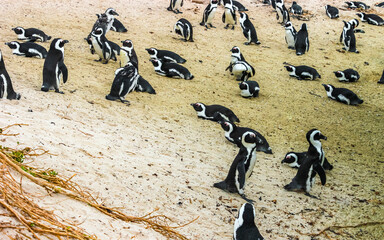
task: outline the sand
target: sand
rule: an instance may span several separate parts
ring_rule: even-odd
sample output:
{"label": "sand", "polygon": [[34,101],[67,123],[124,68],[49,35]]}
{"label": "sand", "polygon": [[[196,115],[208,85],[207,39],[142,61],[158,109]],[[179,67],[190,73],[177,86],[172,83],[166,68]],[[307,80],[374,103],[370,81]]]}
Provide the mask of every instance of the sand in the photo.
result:
{"label": "sand", "polygon": [[[259,152],[253,174],[247,182],[245,190],[247,197],[255,201],[257,227],[266,239],[311,239],[301,233],[315,233],[330,225],[351,225],[384,220],[384,184],[383,130],[384,86],[377,84],[384,67],[382,36],[384,28],[361,23],[364,34],[356,34],[359,54],[338,52],[343,47],[338,41],[343,25],[342,20],[356,19],[355,11],[340,10],[341,19],[331,20],[325,15],[324,4],[343,7],[342,1],[299,1],[303,8],[315,15],[307,22],[311,45],[309,53],[299,57],[285,45],[285,30],[278,24],[271,7],[256,1],[242,0],[256,28],[261,45],[244,46],[245,39],[238,24],[234,30],[225,30],[221,18],[223,7],[219,7],[213,25],[218,28],[207,30],[199,25],[205,5],[185,1],[182,14],[177,15],[166,10],[168,0],[140,1],[107,0],[98,2],[86,1],[15,1],[3,0],[0,7],[0,42],[7,70],[12,79],[15,90],[23,95],[19,101],[0,100],[0,128],[15,123],[29,124],[11,129],[19,136],[2,138],[1,145],[15,148],[30,147],[47,149],[51,154],[33,159],[32,166],[55,169],[62,176],[76,175],[73,180],[90,190],[109,206],[119,207],[129,215],[141,216],[155,209],[180,223],[185,223],[198,217],[197,221],[178,230],[190,239],[231,239],[236,212],[245,201],[236,194],[231,194],[212,187],[213,183],[223,180],[238,150],[224,138],[223,129],[214,122],[198,119],[190,103],[220,104],[231,108],[241,120],[240,126],[253,128],[265,136],[273,149],[273,156]],[[128,29],[128,33],[107,32],[108,39],[118,43],[126,39],[132,39],[139,61],[140,74],[152,84],[156,91],[156,95],[134,92],[125,97],[132,103],[129,107],[119,102],[106,101],[105,96],[109,91],[119,62],[111,62],[105,65],[94,61],[98,57],[91,55],[84,39],[90,31],[98,13],[104,12],[108,7],[114,7],[119,14],[118,18]],[[65,219],[77,222],[85,230],[101,239],[165,239],[161,235],[140,225],[128,224],[107,217],[84,205],[55,194],[49,194],[24,179],[24,191],[37,195],[36,201]],[[49,35],[69,40],[65,48],[65,62],[69,71],[68,83],[61,85],[62,94],[41,92],[43,60],[15,56],[4,43],[17,39],[11,28],[17,26],[38,27]],[[317,128],[329,139],[323,142],[323,148],[334,169],[327,173],[327,184],[321,187],[319,179],[310,192],[322,200],[312,199],[301,193],[287,192],[282,188],[294,177],[296,170],[280,164],[287,151],[304,151],[309,147],[304,135],[312,128]],[[149,47],[172,50],[187,59],[186,66],[196,78],[190,81],[166,78],[156,74],[145,50]],[[225,71],[229,61],[232,46],[239,46],[248,62],[254,66],[256,74],[252,79],[260,84],[260,97],[253,99],[242,99],[235,78]],[[351,89],[363,99],[364,103],[356,108],[327,99],[322,82]],[[344,235],[329,234],[335,239],[380,239],[384,231],[383,225],[340,230]],[[315,81],[300,81],[289,77],[283,66],[284,61],[296,65],[305,64],[316,68],[323,78]],[[173,26],[180,17],[188,19],[194,26],[194,43],[184,42],[173,32]],[[339,83],[332,71],[355,68],[362,78],[356,83]],[[303,21],[292,19],[297,31]],[[374,7],[375,11],[383,17],[384,10]],[[50,42],[41,44],[48,49]],[[0,221],[7,221],[6,217],[0,216]],[[375,1],[364,1],[372,6]]]}

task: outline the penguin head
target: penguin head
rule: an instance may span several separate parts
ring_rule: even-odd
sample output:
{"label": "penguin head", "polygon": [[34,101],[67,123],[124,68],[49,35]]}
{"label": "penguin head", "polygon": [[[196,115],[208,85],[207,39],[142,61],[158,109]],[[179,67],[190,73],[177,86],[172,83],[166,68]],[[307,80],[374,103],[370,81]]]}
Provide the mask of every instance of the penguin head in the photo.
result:
{"label": "penguin head", "polygon": [[15,27],[17,28],[12,28],[12,29],[17,35],[22,34],[25,32],[24,28],[20,27]]}
{"label": "penguin head", "polygon": [[358,27],[359,23],[358,19],[353,19],[348,22],[352,25],[353,29],[354,28]]}
{"label": "penguin head", "polygon": [[155,68],[159,68],[163,65],[162,64],[161,60],[157,59],[150,59],[150,60]]}
{"label": "penguin head", "polygon": [[113,16],[119,16],[119,15],[114,8],[108,8],[105,12],[106,15]]}
{"label": "penguin head", "polygon": [[297,3],[298,2],[294,1],[292,2],[292,6],[295,5],[297,5]]}
{"label": "penguin head", "polygon": [[288,163],[288,164],[297,162],[298,159],[297,154],[294,153],[294,152],[290,152],[286,154],[284,158],[281,162],[282,163]]}
{"label": "penguin head", "polygon": [[295,67],[290,65],[286,65],[288,66],[284,66],[288,72],[295,72]]}
{"label": "penguin head", "polygon": [[321,139],[328,140],[326,139],[328,138],[323,135],[322,134],[319,130],[315,129],[311,129],[311,130],[307,132],[306,136],[307,140],[310,144],[314,144],[315,141],[320,141]]}
{"label": "penguin head", "polygon": [[235,125],[231,122],[224,119],[220,121],[219,122],[219,123],[224,131],[228,132],[229,131],[233,130],[233,125]]}
{"label": "penguin head", "polygon": [[152,56],[157,56],[157,49],[155,48],[147,48],[145,49],[148,53],[149,54]]}
{"label": "penguin head", "polygon": [[248,88],[248,84],[244,81],[242,82],[240,82],[239,85],[240,90],[247,90]]}
{"label": "penguin head", "polygon": [[360,12],[355,14],[359,17],[360,17],[361,20],[364,20],[365,16],[365,13]]}
{"label": "penguin head", "polygon": [[239,226],[250,225],[255,226],[254,220],[255,216],[255,211],[254,206],[250,203],[246,203],[242,205],[239,212],[238,217],[235,222],[239,223],[235,225]]}
{"label": "penguin head", "polygon": [[195,103],[191,103],[190,105],[194,108],[194,110],[199,112],[203,110],[204,106],[204,104],[199,102]]}
{"label": "penguin head", "polygon": [[285,29],[292,29],[293,26],[292,23],[293,22],[287,21],[285,25]]}
{"label": "penguin head", "polygon": [[16,41],[10,41],[12,42],[7,42],[4,44],[9,46],[8,47],[12,49],[16,49],[20,47],[20,43]]}
{"label": "penguin head", "polygon": [[307,28],[307,27],[306,23],[303,23],[300,30],[305,31],[309,30]]}
{"label": "penguin head", "polygon": [[120,41],[123,43],[123,47],[128,47],[126,48],[132,49],[133,48],[133,44],[132,41],[127,39],[128,40]]}
{"label": "penguin head", "polygon": [[68,40],[64,40],[60,38],[57,38],[53,40],[51,44],[52,47],[52,44],[55,48],[56,49],[62,51],[64,50],[64,45],[69,42]]}
{"label": "penguin head", "polygon": [[104,29],[102,27],[98,27],[94,29],[91,34],[93,35],[91,36],[99,37],[103,35],[104,33]]}
{"label": "penguin head", "polygon": [[240,53],[240,48],[236,46],[234,46],[230,51],[235,54]]}
{"label": "penguin head", "polygon": [[337,78],[341,78],[344,77],[344,73],[341,71],[335,71],[334,73]]}
{"label": "penguin head", "polygon": [[334,86],[329,84],[322,84],[327,92],[332,92],[334,88]]}
{"label": "penguin head", "polygon": [[252,147],[257,144],[255,143],[260,143],[260,139],[257,137],[255,133],[248,131],[249,132],[245,132],[242,136],[242,142],[243,146],[247,148],[248,147]]}

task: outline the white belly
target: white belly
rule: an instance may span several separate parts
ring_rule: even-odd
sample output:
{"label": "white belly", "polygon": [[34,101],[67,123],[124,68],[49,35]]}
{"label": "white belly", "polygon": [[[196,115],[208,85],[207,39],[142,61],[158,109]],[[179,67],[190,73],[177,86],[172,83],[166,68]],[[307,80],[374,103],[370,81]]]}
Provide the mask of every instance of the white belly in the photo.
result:
{"label": "white belly", "polygon": [[212,11],[208,16],[206,23],[212,23],[214,17],[217,9],[216,8],[212,10]]}
{"label": "white belly", "polygon": [[232,71],[232,72],[235,76],[239,76],[243,75],[243,73],[244,71],[248,71],[247,67],[245,65],[241,64],[234,64]]}
{"label": "white belly", "polygon": [[235,22],[232,16],[230,9],[225,9],[225,23],[227,24],[234,25],[235,23]]}
{"label": "white belly", "polygon": [[103,59],[103,53],[102,49],[99,45],[95,37],[92,36],[91,38],[92,40],[92,44],[97,55],[102,59]]}
{"label": "white belly", "polygon": [[2,98],[2,99],[6,99],[8,94],[7,90],[8,86],[7,85],[7,81],[3,73],[2,75],[1,73],[0,77],[0,81],[2,81],[4,88],[4,92]]}
{"label": "white belly", "polygon": [[293,35],[292,35],[290,30],[287,30],[286,33],[286,40],[289,47],[295,47],[295,39]]}

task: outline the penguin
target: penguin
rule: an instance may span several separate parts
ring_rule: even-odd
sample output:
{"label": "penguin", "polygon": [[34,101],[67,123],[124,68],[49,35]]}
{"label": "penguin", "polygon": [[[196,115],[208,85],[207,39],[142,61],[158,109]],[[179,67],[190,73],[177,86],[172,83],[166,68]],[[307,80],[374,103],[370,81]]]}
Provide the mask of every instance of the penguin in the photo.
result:
{"label": "penguin", "polygon": [[248,9],[243,5],[241,3],[237,1],[233,0],[232,3],[233,3],[233,7],[235,11],[243,12],[244,11],[248,11]]}
{"label": "penguin", "polygon": [[64,45],[70,41],[59,38],[56,38],[51,42],[49,51],[44,63],[43,70],[43,82],[41,90],[46,92],[54,88],[55,92],[63,94],[63,92],[59,90],[60,80],[62,76],[63,83],[66,83],[68,76],[68,71],[66,66],[64,63]]}
{"label": "penguin", "polygon": [[259,85],[256,81],[244,81],[240,83],[239,82],[239,87],[241,92],[241,96],[245,98],[258,97],[259,93],[260,90]]}
{"label": "penguin", "polygon": [[256,147],[258,139],[254,133],[250,132],[247,132],[242,135],[241,139],[242,145],[237,155],[233,161],[230,167],[229,171],[225,180],[220,182],[215,183],[213,186],[215,187],[231,193],[237,193],[244,199],[249,202],[253,201],[248,199],[247,199],[244,193],[245,183],[247,179],[251,176],[256,160]]}
{"label": "penguin", "polygon": [[187,68],[184,67],[176,63],[170,62],[164,62],[159,59],[152,59],[149,61],[151,61],[154,67],[156,73],[162,76],[164,76],[172,78],[179,78],[187,80],[192,80],[194,77]]}
{"label": "penguin", "polygon": [[182,13],[179,9],[183,6],[183,0],[170,0],[170,5],[167,9],[168,11],[172,11],[177,14]]}
{"label": "penguin", "polygon": [[[287,163],[290,167],[295,168],[299,168],[302,163],[309,157],[308,152],[288,152],[285,156],[281,163]],[[333,168],[333,167],[328,161],[326,157],[324,157],[323,165],[324,170],[332,170]],[[324,153],[321,154],[324,156]]]}
{"label": "penguin", "polygon": [[92,44],[96,54],[99,56],[99,60],[94,60],[96,61],[100,61],[104,64],[107,64],[110,59],[117,61],[117,59],[116,55],[120,55],[120,48],[117,44],[110,41],[105,37],[105,33],[102,27],[97,27],[93,32],[92,30],[91,36]]}
{"label": "penguin", "polygon": [[127,28],[117,19],[115,17],[113,20],[113,23],[111,27],[111,30],[117,32],[128,32]]}
{"label": "penguin", "polygon": [[159,59],[163,62],[167,62],[180,63],[182,64],[186,62],[186,60],[180,56],[178,54],[171,51],[165,50],[161,50],[154,48],[146,48],[145,50],[147,51],[150,56],[150,59]]}
{"label": "penguin", "polygon": [[303,65],[297,66],[287,65],[289,66],[285,66],[286,69],[291,77],[295,77],[299,80],[316,80],[316,78],[321,78],[321,76],[317,71],[317,70],[311,67]]}
{"label": "penguin", "polygon": [[384,69],[382,75],[380,79],[377,83],[382,84],[384,84]]}
{"label": "penguin", "polygon": [[239,148],[242,146],[241,139],[242,135],[246,132],[252,132],[256,135],[259,140],[256,149],[256,151],[263,152],[267,154],[272,154],[272,150],[268,142],[262,134],[255,130],[250,128],[246,128],[237,126],[232,122],[220,117],[221,116],[216,116],[216,119],[220,119],[219,123],[224,131],[224,135],[227,140],[232,143],[237,145]]}
{"label": "penguin", "polygon": [[374,6],[380,7],[384,7],[384,2],[382,2],[377,4]]}
{"label": "penguin", "polygon": [[292,5],[290,9],[291,13],[299,15],[302,15],[303,11],[302,12],[302,7],[300,5],[299,6],[295,0],[294,2],[293,0]]}
{"label": "penguin", "polygon": [[356,39],[355,37],[353,25],[351,23],[344,21],[343,20],[344,24],[343,32],[342,34],[344,47],[343,49],[350,52],[359,53],[359,52],[356,48]]}
{"label": "penguin", "polygon": [[11,29],[17,34],[17,38],[20,40],[24,40],[34,42],[38,40],[42,41],[40,42],[45,42],[51,39],[51,36],[46,35],[44,32],[38,29],[34,28],[29,28],[25,29],[21,27],[16,27]]}
{"label": "penguin", "polygon": [[[354,33],[359,32],[365,33],[364,32],[364,31],[360,29],[356,29],[357,26],[358,28],[359,23],[358,19],[353,19],[347,22],[352,26],[353,30]],[[343,30],[340,36],[340,41],[342,44],[344,37],[344,27]]]}
{"label": "penguin", "polygon": [[234,64],[238,61],[245,61],[245,59],[242,54],[239,47],[235,46],[230,50],[232,52],[231,57],[230,63],[228,67],[227,66],[226,71],[229,70],[232,74],[232,68]]}
{"label": "penguin", "polygon": [[222,17],[222,22],[227,25],[223,28],[227,29],[231,26],[232,26],[231,29],[234,30],[235,26],[236,22],[237,24],[236,12],[235,8],[234,8],[232,0],[224,0],[224,5],[225,9],[223,14]]}
{"label": "penguin", "polygon": [[238,215],[237,219],[235,221],[234,226],[234,230],[233,239],[236,240],[264,240],[263,236],[260,233],[257,227],[254,222],[255,216],[255,211],[254,206],[250,203],[244,203],[240,209]]}
{"label": "penguin", "polygon": [[335,76],[339,79],[340,82],[356,82],[360,77],[359,73],[355,70],[351,69],[347,69],[343,71],[334,71]]}
{"label": "penguin", "polygon": [[368,22],[368,24],[380,26],[384,25],[384,21],[380,16],[373,14],[360,13],[362,12],[358,13],[355,14],[358,16],[359,16],[362,22]]}
{"label": "penguin", "polygon": [[309,41],[307,27],[306,23],[303,23],[301,27],[301,28],[297,34],[296,40],[295,43],[296,55],[301,55],[305,54],[306,50],[308,53],[309,49]]}
{"label": "penguin", "polygon": [[237,81],[246,81],[251,77],[255,75],[255,69],[249,64],[245,61],[237,61],[232,65],[232,69],[231,73],[234,75],[235,75]]}
{"label": "penguin", "polygon": [[261,43],[258,41],[256,30],[254,26],[250,20],[247,14],[243,12],[240,12],[240,24],[243,31],[243,35],[245,36],[248,41],[243,44],[248,45],[252,43],[252,42],[258,45]]}
{"label": "penguin", "polygon": [[209,120],[217,122],[221,120],[223,118],[228,121],[235,122],[240,122],[239,118],[235,115],[233,111],[223,106],[219,105],[206,105],[200,102],[196,102],[198,103],[194,103],[190,104],[194,109],[197,113],[198,118],[200,118]]}
{"label": "penguin", "polygon": [[121,41],[122,43],[122,47],[120,48],[121,56],[120,66],[123,67],[129,63],[127,62],[131,62],[136,68],[138,71],[138,58],[134,49],[132,41],[127,39],[128,40]]}
{"label": "penguin", "polygon": [[345,2],[348,6],[346,7],[354,9],[358,8],[362,8],[360,9],[366,10],[370,8],[370,7],[365,4],[365,3],[357,1],[348,1],[350,2]]}
{"label": "penguin", "polygon": [[150,94],[156,94],[156,93],[155,89],[151,86],[151,84],[140,75],[138,80],[137,87],[136,86],[135,91],[142,92],[148,92]]}
{"label": "penguin", "polygon": [[43,47],[35,43],[31,42],[20,43],[16,41],[11,41],[13,42],[7,42],[4,44],[9,46],[8,47],[12,49],[12,53],[19,56],[32,57],[36,57],[42,59],[46,58],[47,56],[47,50]]}
{"label": "penguin", "polygon": [[20,94],[15,92],[13,88],[11,79],[5,67],[5,65],[3,57],[1,50],[0,51],[0,99],[5,99],[14,100],[12,99],[18,100],[22,97],[21,96]]}
{"label": "penguin", "polygon": [[325,7],[326,13],[327,16],[332,19],[339,18],[339,10],[337,8],[330,5],[326,5]]}
{"label": "penguin", "polygon": [[289,13],[284,4],[283,0],[276,0],[276,9],[277,13],[276,16],[277,20],[281,19],[281,23],[286,24],[290,19]]}
{"label": "penguin", "polygon": [[178,20],[175,25],[174,28],[175,33],[182,36],[187,43],[187,41],[194,42],[193,37],[193,28],[190,22],[187,20],[183,18],[182,18]]}
{"label": "penguin", "polygon": [[91,34],[86,38],[83,39],[88,43],[90,51],[92,55],[95,54],[95,50],[93,46],[91,38]]}
{"label": "penguin", "polygon": [[289,49],[295,49],[295,45],[297,34],[297,32],[294,27],[292,23],[293,22],[288,21],[285,25],[285,30],[286,36],[285,34],[285,39]]}
{"label": "penguin", "polygon": [[[105,12],[104,14],[95,14],[99,17],[97,18],[106,18],[106,29],[104,29],[105,33],[104,31],[105,35],[109,30],[113,30],[116,29],[117,31],[116,27],[122,27],[117,25],[119,25],[118,22],[114,28],[113,25],[114,27],[115,16],[119,16],[119,15],[114,8],[108,8]],[[93,30],[95,29],[94,27]]]}
{"label": "penguin", "polygon": [[327,93],[327,96],[332,99],[345,104],[350,105],[358,105],[363,103],[364,101],[359,98],[355,93],[348,89],[344,88],[336,88],[332,85],[328,84],[322,84],[324,87]]}
{"label": "penguin", "polygon": [[210,2],[206,8],[205,9],[203,14],[203,18],[201,23],[200,24],[201,26],[205,26],[207,30],[208,29],[208,25],[212,28],[216,28],[212,25],[212,21],[214,17],[217,10],[218,5],[218,1],[216,0],[210,0]]}

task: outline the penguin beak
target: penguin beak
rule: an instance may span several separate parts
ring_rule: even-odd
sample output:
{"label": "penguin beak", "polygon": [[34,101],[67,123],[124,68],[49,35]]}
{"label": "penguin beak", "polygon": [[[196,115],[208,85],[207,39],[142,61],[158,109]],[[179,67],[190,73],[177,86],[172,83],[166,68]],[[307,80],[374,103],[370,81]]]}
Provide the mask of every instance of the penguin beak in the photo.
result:
{"label": "penguin beak", "polygon": [[119,16],[119,14],[117,12],[113,11],[110,13],[113,15]]}
{"label": "penguin beak", "polygon": [[6,42],[5,41],[5,45],[8,45],[10,43]]}
{"label": "penguin beak", "polygon": [[327,139],[327,137],[321,134],[320,135],[320,139],[328,140]]}
{"label": "penguin beak", "polygon": [[15,28],[12,28],[13,31]]}
{"label": "penguin beak", "polygon": [[67,40],[63,40],[64,45],[65,44],[70,42]]}

